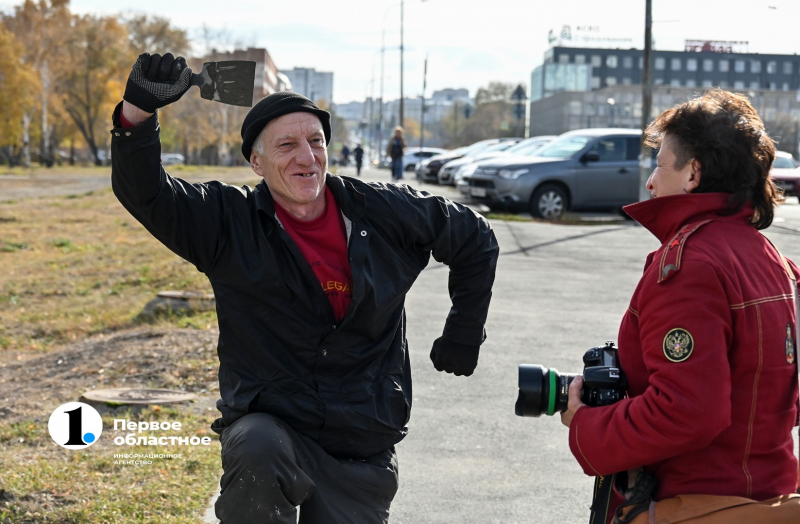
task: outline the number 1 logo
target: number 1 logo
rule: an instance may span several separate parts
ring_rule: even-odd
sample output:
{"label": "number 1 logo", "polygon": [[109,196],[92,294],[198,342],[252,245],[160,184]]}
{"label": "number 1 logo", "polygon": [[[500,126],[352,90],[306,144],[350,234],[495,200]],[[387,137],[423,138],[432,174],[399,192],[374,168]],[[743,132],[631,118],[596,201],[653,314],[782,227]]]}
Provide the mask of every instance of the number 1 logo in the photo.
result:
{"label": "number 1 logo", "polygon": [[48,425],[49,432],[54,441],[61,446],[68,449],[83,449],[90,446],[96,442],[102,432],[102,419],[99,413],[90,405],[78,402],[71,402],[60,406],[51,414]]}

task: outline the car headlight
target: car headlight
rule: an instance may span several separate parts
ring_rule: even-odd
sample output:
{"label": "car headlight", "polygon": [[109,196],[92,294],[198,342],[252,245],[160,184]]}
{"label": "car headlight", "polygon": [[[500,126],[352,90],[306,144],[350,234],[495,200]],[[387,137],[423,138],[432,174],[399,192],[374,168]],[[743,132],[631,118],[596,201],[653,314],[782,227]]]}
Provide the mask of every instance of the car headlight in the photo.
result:
{"label": "car headlight", "polygon": [[466,176],[469,176],[473,174],[477,168],[477,165],[473,164],[470,164],[460,167],[453,177],[457,181],[461,179]]}
{"label": "car headlight", "polygon": [[526,168],[522,169],[502,169],[497,173],[500,178],[513,180],[518,178],[523,175],[529,173],[529,169]]}

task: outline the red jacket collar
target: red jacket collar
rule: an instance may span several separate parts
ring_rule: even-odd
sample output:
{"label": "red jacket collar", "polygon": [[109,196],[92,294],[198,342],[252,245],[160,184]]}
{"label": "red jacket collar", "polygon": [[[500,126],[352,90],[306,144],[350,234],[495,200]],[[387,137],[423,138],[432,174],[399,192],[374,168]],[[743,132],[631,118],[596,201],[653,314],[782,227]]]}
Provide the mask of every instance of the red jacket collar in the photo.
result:
{"label": "red jacket collar", "polygon": [[752,204],[748,202],[742,209],[732,215],[721,216],[720,213],[726,209],[731,195],[727,193],[702,193],[700,194],[685,194],[660,197],[626,206],[623,209],[628,215],[650,231],[663,243],[672,238],[682,226],[690,222],[712,218],[717,220],[734,221],[747,221],[753,214]]}

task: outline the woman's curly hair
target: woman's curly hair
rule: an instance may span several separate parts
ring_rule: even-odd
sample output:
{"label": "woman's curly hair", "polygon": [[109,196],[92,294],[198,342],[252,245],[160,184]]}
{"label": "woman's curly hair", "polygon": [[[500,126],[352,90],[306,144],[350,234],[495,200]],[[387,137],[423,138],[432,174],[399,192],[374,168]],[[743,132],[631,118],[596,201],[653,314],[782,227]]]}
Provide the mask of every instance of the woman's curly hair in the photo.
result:
{"label": "woman's curly hair", "polygon": [[645,130],[645,143],[652,147],[660,148],[665,134],[669,134],[670,146],[676,157],[675,168],[679,169],[692,159],[698,160],[701,165],[701,177],[699,185],[693,192],[698,193],[719,192],[730,193],[729,206],[725,214],[732,214],[740,210],[748,201],[752,202],[755,211],[750,223],[758,229],[765,229],[773,222],[774,209],[779,200],[779,193],[769,176],[776,150],[773,140],[767,135],[762,121],[746,97],[716,88],[708,91],[704,95],[669,109],[658,116]]}

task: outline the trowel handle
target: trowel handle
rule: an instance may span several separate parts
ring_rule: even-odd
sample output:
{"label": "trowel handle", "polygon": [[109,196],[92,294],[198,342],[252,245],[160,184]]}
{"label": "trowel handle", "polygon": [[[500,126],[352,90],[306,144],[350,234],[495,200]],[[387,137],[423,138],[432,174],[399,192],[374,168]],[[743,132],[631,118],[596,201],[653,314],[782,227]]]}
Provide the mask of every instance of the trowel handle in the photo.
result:
{"label": "trowel handle", "polygon": [[191,76],[190,86],[196,86],[201,87],[205,82],[203,74],[193,73]]}

